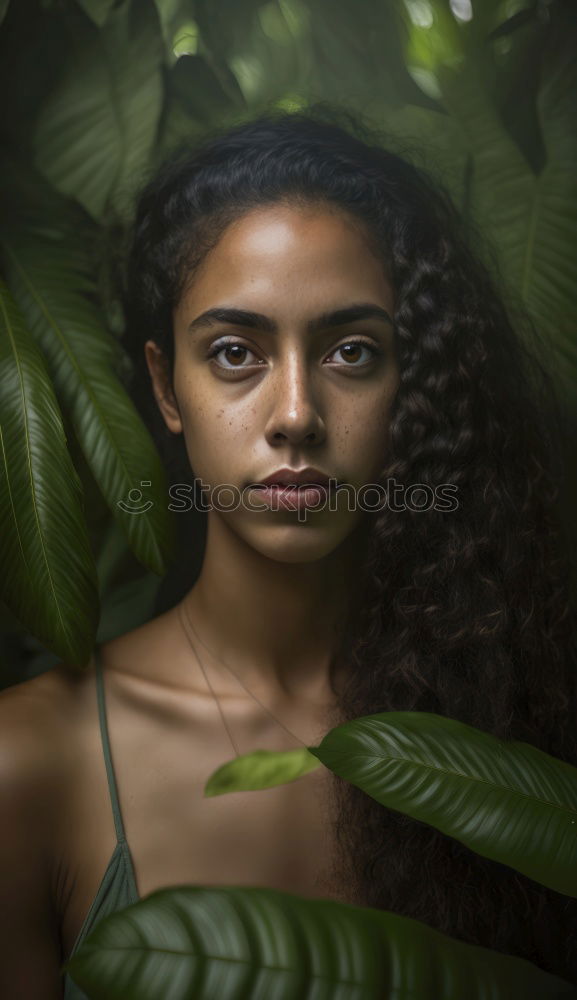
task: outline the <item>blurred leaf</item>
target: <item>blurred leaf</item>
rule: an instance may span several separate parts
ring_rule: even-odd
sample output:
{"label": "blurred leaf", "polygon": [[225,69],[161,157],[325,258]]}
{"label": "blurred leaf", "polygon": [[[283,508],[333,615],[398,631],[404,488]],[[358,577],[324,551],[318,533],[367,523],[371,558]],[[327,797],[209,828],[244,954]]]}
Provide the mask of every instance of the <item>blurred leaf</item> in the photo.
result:
{"label": "blurred leaf", "polygon": [[526,1000],[575,1000],[575,987],[524,960],[452,939],[421,922],[388,912],[324,899],[306,899],[273,889],[228,887],[216,888],[184,887],[157,890],[138,902],[103,919],[63,968],[90,997],[112,1000],[238,1000],[305,1000],[489,1000],[508,1000],[518,996]]}
{"label": "blurred leaf", "polygon": [[142,183],[155,137],[161,108],[162,90],[161,72],[162,46],[156,13],[151,0],[135,4],[125,3],[110,14],[104,27],[98,30],[79,19],[71,28],[70,57],[59,83],[43,105],[35,128],[34,141],[36,160],[41,169],[58,190],[79,200],[96,219],[102,217],[110,198],[119,214],[125,213],[136,188]]}
{"label": "blurred leaf", "polygon": [[392,107],[373,99],[365,104],[365,114],[383,134],[384,145],[425,170],[447,189],[457,207],[462,211],[466,208],[465,178],[469,154],[465,135],[459,121],[438,109],[430,109],[412,104]]}
{"label": "blurred leaf", "polygon": [[539,173],[544,164],[546,155],[537,110],[537,98],[540,78],[542,58],[547,36],[542,20],[537,15],[537,9],[523,12],[526,18],[512,26],[509,21],[502,25],[503,33],[496,33],[491,46],[493,57],[490,61],[490,71],[497,84],[495,91],[495,102],[504,125],[506,129],[518,146],[534,173]]}
{"label": "blurred leaf", "polygon": [[50,11],[40,9],[36,0],[18,0],[9,4],[7,15],[0,29],[0,94],[2,98],[0,125],[3,144],[9,144],[13,153],[17,151],[30,162],[31,156],[31,139],[32,127],[45,96],[56,85],[61,67],[68,54],[68,45],[62,17],[57,17]]}
{"label": "blurred leaf", "polygon": [[365,111],[368,102],[378,101],[390,107],[401,106],[409,103],[429,108],[435,107],[435,103],[421,92],[408,73],[403,56],[403,47],[406,31],[400,12],[402,4],[357,0],[353,5],[332,0],[317,0],[308,6],[310,18],[310,57],[305,78],[299,82],[306,96],[313,100],[322,99]]}
{"label": "blurred leaf", "polygon": [[160,23],[165,49],[166,59],[169,65],[173,64],[177,57],[174,50],[176,37],[180,34],[184,26],[194,24],[194,17],[195,5],[194,0],[154,0]]}
{"label": "blurred leaf", "polygon": [[161,582],[155,574],[150,573],[132,580],[127,581],[121,585],[107,591],[102,598],[101,612],[96,639],[97,645],[106,642],[138,627],[153,618],[156,596]]}
{"label": "blurred leaf", "polygon": [[525,743],[514,741],[504,742],[487,733],[447,717],[424,712],[388,712],[365,717],[334,727],[311,753],[336,774],[355,785],[387,807],[406,814],[453,837],[478,854],[507,865],[558,892],[577,897],[577,769]]}
{"label": "blurred leaf", "polygon": [[169,80],[169,89],[173,97],[178,100],[195,121],[202,122],[205,127],[210,128],[226,114],[236,111],[236,107],[222,87],[221,83],[204,57],[193,55],[180,57],[171,72]]}
{"label": "blurred leaf", "polygon": [[577,333],[574,292],[577,287],[577,78],[577,63],[574,57],[577,44],[577,24],[567,4],[556,4],[551,7],[551,20],[542,57],[541,79],[538,97],[538,112],[547,162],[537,176],[504,127],[500,116],[485,94],[480,80],[479,69],[473,58],[468,59],[466,71],[442,73],[443,101],[461,124],[474,157],[473,206],[476,217],[496,245],[512,298],[518,294],[539,327],[547,336],[553,352],[553,365],[568,394],[576,397]]}
{"label": "blurred leaf", "polygon": [[[66,226],[66,218],[61,218],[59,227],[26,223],[6,229],[2,238],[8,280],[30,329],[45,357],[59,398],[69,413],[78,440],[96,481],[112,512],[125,533],[131,547],[140,562],[155,573],[162,574],[171,551],[172,525],[167,508],[166,474],[153,442],[132,401],[114,372],[120,353],[119,345],[103,327],[101,317],[95,304],[96,294],[88,262],[78,241]],[[146,504],[131,501],[130,491],[139,489],[144,481],[148,483]]]}
{"label": "blurred leaf", "polygon": [[524,27],[535,22],[536,5],[532,4],[531,6],[520,10],[507,20],[501,23],[489,33],[488,37],[493,41],[500,38],[504,38]]}
{"label": "blurred leaf", "polygon": [[156,157],[160,161],[167,155],[186,144],[192,144],[200,140],[217,124],[222,127],[238,118],[238,106],[223,88],[220,80],[205,57],[197,55],[181,56],[167,75],[165,109],[163,115]]}
{"label": "blurred leaf", "polygon": [[5,17],[8,9],[10,0],[0,0],[0,25]]}
{"label": "blurred leaf", "polygon": [[96,575],[83,514],[81,486],[69,456],[57,401],[41,355],[28,332],[7,288],[1,282],[0,379],[0,451],[2,466],[0,501],[3,529],[0,538],[2,598],[15,615],[51,650],[68,663],[86,665],[90,657],[98,615]]}
{"label": "blurred leaf", "polygon": [[115,0],[77,0],[78,4],[98,27],[102,27],[106,21],[109,14],[114,6]]}
{"label": "blurred leaf", "polygon": [[237,791],[259,790],[284,784],[295,780],[320,766],[320,762],[304,747],[295,750],[281,751],[255,750],[226,763],[213,772],[205,784],[204,792],[205,798]]}

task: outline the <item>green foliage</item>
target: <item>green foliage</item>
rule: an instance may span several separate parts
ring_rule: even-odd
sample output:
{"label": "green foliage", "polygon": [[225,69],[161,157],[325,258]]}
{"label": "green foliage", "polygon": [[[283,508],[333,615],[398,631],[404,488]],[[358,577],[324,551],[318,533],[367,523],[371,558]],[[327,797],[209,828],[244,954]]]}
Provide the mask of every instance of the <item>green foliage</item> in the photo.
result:
{"label": "green foliage", "polygon": [[529,1000],[575,998],[575,988],[524,960],[453,940],[423,924],[385,911],[319,899],[304,899],[271,889],[182,887],[155,891],[144,900],[102,920],[64,968],[91,997],[112,1000],[215,1000],[245,1000],[250,997],[280,1000],[382,1000],[509,1000],[513,996]]}
{"label": "green foliage", "polygon": [[[158,574],[163,573],[168,545],[164,492],[159,489],[165,478],[164,470],[150,437],[125,390],[114,373],[114,365],[118,363],[118,343],[106,330],[103,319],[94,303],[96,291],[83,251],[71,233],[57,229],[56,225],[50,232],[31,225],[6,228],[3,239],[6,274],[29,329],[45,357],[58,398],[69,414],[80,445],[113,515],[118,519],[135,554],[143,564]],[[139,478],[155,482],[159,501],[146,513],[135,516],[118,506],[118,501],[127,496]]]}
{"label": "green foliage", "polygon": [[237,791],[257,790],[272,787],[295,780],[320,766],[320,762],[306,748],[287,751],[278,751],[258,750],[242,755],[218,768],[210,777],[205,786],[204,792],[205,798]]}
{"label": "green foliage", "polygon": [[0,502],[3,513],[0,546],[2,565],[11,569],[1,574],[3,599],[17,616],[28,621],[35,634],[67,659],[86,664],[91,653],[91,641],[98,617],[96,577],[83,515],[80,483],[67,451],[65,433],[53,387],[43,359],[3,281],[0,285],[0,453],[1,457]]}
{"label": "green foliage", "polygon": [[577,769],[524,742],[502,741],[487,733],[453,719],[427,712],[388,712],[356,719],[331,729],[318,747],[292,751],[258,751],[246,754],[219,767],[206,782],[205,795],[267,788],[290,781],[311,770],[309,759],[314,758],[388,808],[402,812],[458,840],[477,853],[511,867],[557,891],[577,898]]}
{"label": "green foliage", "polygon": [[[564,393],[575,395],[577,352],[575,293],[577,283],[577,66],[575,59],[575,18],[567,5],[561,5],[552,20],[546,46],[541,46],[539,84],[535,99],[535,119],[521,146],[503,125],[503,112],[485,84],[490,69],[484,64],[486,49],[470,44],[463,46],[463,61],[457,70],[448,65],[437,68],[444,105],[460,124],[473,157],[473,178],[470,195],[471,212],[482,223],[498,248],[500,262],[508,291],[524,305],[551,346]],[[535,18],[525,33],[524,46],[535,52],[537,35],[544,27]]]}
{"label": "green foliage", "polygon": [[106,21],[109,14],[114,6],[114,0],[77,0],[80,6],[98,27],[102,27]]}
{"label": "green foliage", "polygon": [[[161,1000],[171,983],[171,997],[211,997],[215,988],[222,999],[263,995],[288,998],[310,995],[358,997],[439,998],[577,996],[575,988],[542,972],[530,963],[448,938],[424,924],[383,911],[325,900],[308,900],[265,888],[183,888],[161,890],[102,921],[66,967],[80,986],[99,996]],[[263,788],[290,781],[310,770],[309,760],[316,758],[341,778],[350,781],[384,805],[433,826],[482,855],[505,864],[566,895],[577,896],[577,770],[523,742],[503,742],[472,727],[431,713],[391,712],[359,719],[333,728],[317,747],[280,753],[261,751],[247,754],[219,768],[207,781],[205,795]]]}
{"label": "green foliage", "polygon": [[554,890],[577,898],[577,769],[525,743],[516,741],[505,742],[463,723],[431,713],[391,712],[358,719],[330,730],[317,748],[308,748],[326,766],[386,806],[409,815],[458,840],[477,853],[514,868]]}
{"label": "green foliage", "polygon": [[155,9],[151,0],[140,0],[138,7],[125,3],[111,13],[100,31],[81,17],[69,19],[69,57],[57,84],[44,103],[34,131],[34,148],[37,164],[51,183],[62,193],[76,198],[94,218],[100,219],[111,206],[122,212],[143,180],[156,134],[162,101],[161,69],[162,49]]}

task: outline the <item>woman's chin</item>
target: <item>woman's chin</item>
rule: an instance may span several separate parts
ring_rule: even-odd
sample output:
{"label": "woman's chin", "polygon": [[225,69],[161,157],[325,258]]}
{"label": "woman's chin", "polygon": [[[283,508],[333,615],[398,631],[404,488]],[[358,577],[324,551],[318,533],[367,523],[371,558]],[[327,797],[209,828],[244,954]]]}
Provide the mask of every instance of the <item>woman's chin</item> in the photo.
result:
{"label": "woman's chin", "polygon": [[295,521],[282,524],[260,525],[252,530],[242,532],[245,542],[269,559],[287,563],[311,563],[327,557],[336,551],[355,529],[356,523],[349,519],[344,523],[327,523],[326,519],[316,521],[309,518],[305,521]]}

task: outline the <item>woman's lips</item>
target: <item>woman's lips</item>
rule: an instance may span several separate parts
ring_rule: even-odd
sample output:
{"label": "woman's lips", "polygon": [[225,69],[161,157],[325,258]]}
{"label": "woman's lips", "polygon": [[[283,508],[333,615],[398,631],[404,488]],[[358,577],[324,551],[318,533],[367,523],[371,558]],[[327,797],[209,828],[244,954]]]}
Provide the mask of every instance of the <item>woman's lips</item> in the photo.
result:
{"label": "woman's lips", "polygon": [[328,499],[330,490],[328,486],[317,484],[311,484],[299,486],[294,484],[253,485],[252,489],[257,490],[261,499],[274,509],[296,510],[310,506],[318,507],[323,506]]}

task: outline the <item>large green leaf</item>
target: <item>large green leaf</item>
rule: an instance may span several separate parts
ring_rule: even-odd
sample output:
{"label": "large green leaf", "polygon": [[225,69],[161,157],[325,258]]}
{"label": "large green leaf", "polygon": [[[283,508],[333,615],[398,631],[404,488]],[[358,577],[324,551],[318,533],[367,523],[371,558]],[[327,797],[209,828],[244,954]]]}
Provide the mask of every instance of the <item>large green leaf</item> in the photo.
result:
{"label": "large green leaf", "polygon": [[526,743],[514,741],[504,742],[494,736],[447,717],[423,712],[388,712],[364,717],[333,728],[316,748],[308,748],[327,767],[386,806],[428,824],[458,840],[477,853],[507,865],[566,895],[577,896],[577,769]]}
{"label": "large green leaf", "polygon": [[305,899],[272,889],[228,887],[220,888],[184,887],[158,890],[137,903],[104,919],[88,937],[74,957],[63,967],[94,1000],[278,1000],[458,1000],[511,1000],[512,996],[532,1000],[576,998],[575,987],[523,960],[454,940],[417,921],[387,912],[323,899]]}
{"label": "large green leaf", "polygon": [[0,449],[1,467],[0,488],[0,573],[2,599],[18,618],[47,646],[68,663],[88,663],[94,639],[98,614],[96,575],[83,514],[80,482],[68,454],[61,414],[43,359],[3,281],[0,286]]}
{"label": "large green leaf", "polygon": [[57,85],[42,106],[35,128],[34,145],[37,164],[58,190],[79,200],[95,218],[101,218],[111,198],[115,207],[124,214],[136,189],[144,178],[155,137],[161,108],[162,92],[161,70],[162,44],[156,12],[151,0],[139,0],[138,4],[125,2],[110,14],[103,28],[97,29],[80,16],[75,23],[71,20],[71,39],[69,60]]}
{"label": "large green leaf", "polygon": [[[45,357],[59,399],[70,415],[76,435],[95,479],[113,514],[121,526],[135,555],[146,567],[159,574],[164,572],[171,549],[171,523],[167,506],[166,474],[155,447],[132,402],[113,370],[119,356],[118,343],[104,328],[99,310],[95,305],[96,290],[81,246],[67,227],[64,216],[58,226],[41,228],[27,223],[7,228],[2,238],[7,279],[26,321]],[[138,490],[144,498],[140,504],[130,503],[130,490]],[[152,484],[141,489],[142,482]]]}

